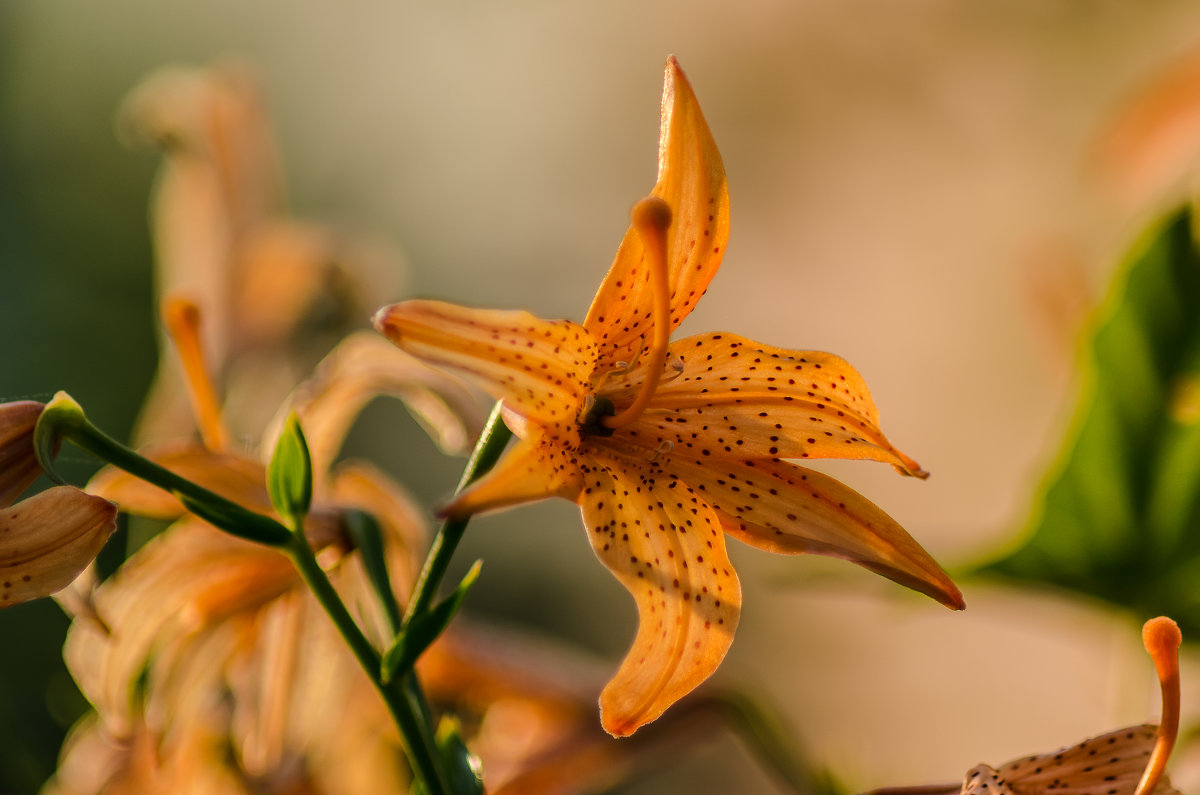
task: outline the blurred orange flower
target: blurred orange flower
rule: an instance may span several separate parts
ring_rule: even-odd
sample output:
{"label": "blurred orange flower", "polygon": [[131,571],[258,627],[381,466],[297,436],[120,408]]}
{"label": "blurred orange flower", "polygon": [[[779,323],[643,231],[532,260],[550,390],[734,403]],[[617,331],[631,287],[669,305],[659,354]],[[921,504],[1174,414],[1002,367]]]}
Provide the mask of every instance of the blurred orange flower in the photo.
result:
{"label": "blurred orange flower", "polygon": [[650,198],[641,203],[583,325],[540,319],[526,312],[473,310],[435,301],[409,301],[381,309],[374,322],[398,346],[426,360],[464,372],[505,404],[505,419],[520,440],[492,472],[459,495],[445,512],[453,517],[556,495],[579,503],[594,551],[638,602],[639,628],[632,648],[600,699],[603,726],[613,735],[630,735],[708,677],[721,662],[732,640],[742,606],[739,582],[726,554],[724,532],[768,552],[825,554],[848,559],[958,609],[962,596],[948,576],[898,524],[865,498],[833,479],[783,459],[829,457],[885,461],[909,476],[927,474],[886,440],[864,380],[847,362],[830,354],[779,349],[726,333],[704,334],[669,343],[669,335],[687,316],[717,271],[728,237],[728,197],[723,164],[690,85],[673,57],[665,68],[657,182]]}

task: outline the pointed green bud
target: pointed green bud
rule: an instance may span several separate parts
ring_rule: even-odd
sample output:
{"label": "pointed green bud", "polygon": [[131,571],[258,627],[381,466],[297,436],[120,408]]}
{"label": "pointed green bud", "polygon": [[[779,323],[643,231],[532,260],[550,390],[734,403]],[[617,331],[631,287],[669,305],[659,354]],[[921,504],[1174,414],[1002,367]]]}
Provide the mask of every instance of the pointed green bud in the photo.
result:
{"label": "pointed green bud", "polygon": [[292,522],[293,528],[299,530],[309,510],[312,499],[312,466],[309,450],[297,416],[294,412],[288,418],[280,435],[268,468],[267,481],[270,500],[278,513]]}

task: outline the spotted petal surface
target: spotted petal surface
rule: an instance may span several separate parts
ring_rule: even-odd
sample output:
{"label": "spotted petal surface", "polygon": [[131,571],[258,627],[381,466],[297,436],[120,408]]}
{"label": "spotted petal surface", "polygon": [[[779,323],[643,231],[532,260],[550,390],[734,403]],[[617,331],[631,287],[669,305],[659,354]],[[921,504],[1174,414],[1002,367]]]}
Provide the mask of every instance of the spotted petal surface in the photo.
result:
{"label": "spotted petal surface", "polygon": [[931,597],[949,607],[960,610],[964,605],[959,589],[925,550],[895,521],[867,499],[830,476],[784,462],[713,462],[700,457],[672,455],[661,458],[660,472],[687,482],[715,509],[725,531],[743,542],[770,552],[786,554],[813,553],[846,559]]}
{"label": "spotted petal surface", "polygon": [[[652,193],[669,203],[673,217],[667,241],[672,331],[692,310],[720,266],[728,237],[728,192],[722,160],[689,82],[672,56],[666,66],[661,111],[658,179]],[[650,312],[651,300],[643,247],[640,237],[631,226],[627,231],[611,267],[595,297],[584,324],[600,343],[600,369],[609,370],[619,361],[632,362],[651,333]]]}
{"label": "spotted petal surface", "polygon": [[[619,433],[653,447],[665,442],[689,452],[720,459],[828,458],[867,459],[889,463],[908,475],[925,476],[919,465],[894,447],[878,427],[878,412],[863,378],[848,362],[832,354],[776,348],[729,333],[709,333],[686,338],[671,344],[668,362],[682,363],[682,372],[659,385],[646,413],[629,429]],[[629,380],[615,382],[605,392],[618,406],[631,399],[645,378],[635,371]]]}
{"label": "spotted petal surface", "polygon": [[625,736],[658,717],[670,705],[704,681],[717,668],[731,644],[741,607],[740,584],[725,551],[724,537],[716,513],[684,482],[652,475],[647,465],[599,451],[584,465],[586,485],[580,499],[585,525],[595,553],[633,596],[638,606],[639,627],[633,646],[600,697],[603,728],[617,736]]}
{"label": "spotted petal surface", "polygon": [[476,381],[481,388],[527,419],[546,428],[552,437],[566,440],[576,437],[575,422],[587,394],[588,383],[595,361],[596,343],[585,329],[570,321],[544,321],[525,311],[495,311],[470,309],[443,302],[415,300],[384,307],[375,317],[375,326],[398,346],[428,362],[454,368]]}
{"label": "spotted petal surface", "polygon": [[[1007,763],[995,771],[995,778],[1004,787],[999,793],[1054,793],[1058,795],[1132,795],[1142,775],[1156,740],[1156,726],[1140,725],[1117,730],[1085,741],[1053,753],[1027,757]],[[995,795],[996,789],[981,766],[969,772],[963,788],[964,795]],[[1164,777],[1153,790],[1158,795],[1179,795]]]}

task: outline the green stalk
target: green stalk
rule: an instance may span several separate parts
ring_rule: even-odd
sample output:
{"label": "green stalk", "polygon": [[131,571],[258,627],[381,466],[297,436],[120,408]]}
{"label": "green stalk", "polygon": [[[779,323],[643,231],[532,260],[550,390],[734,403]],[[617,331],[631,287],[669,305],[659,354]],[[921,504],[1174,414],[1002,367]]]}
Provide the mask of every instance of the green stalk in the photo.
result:
{"label": "green stalk", "polygon": [[337,628],[385,702],[398,727],[415,774],[427,795],[450,795],[451,791],[438,760],[438,756],[429,725],[410,700],[403,682],[382,683],[380,676],[381,657],[363,634],[317,561],[302,533],[295,533],[292,542],[285,549],[302,577]]}
{"label": "green stalk", "polygon": [[[470,518],[448,520],[442,525],[434,539],[404,616],[404,625],[408,624],[414,616],[422,613],[429,609],[456,549],[462,538]],[[497,403],[492,412],[460,480],[457,491],[461,491],[493,467],[513,434],[501,418],[501,404]]]}
{"label": "green stalk", "polygon": [[381,657],[360,629],[317,561],[300,526],[294,532],[270,517],[250,511],[160,466],[114,440],[90,422],[79,405],[61,392],[43,413],[34,435],[42,440],[38,445],[43,467],[55,480],[47,452],[57,445],[55,439],[66,438],[81,448],[147,482],[166,490],[180,499],[188,510],[231,534],[278,548],[289,556],[301,577],[319,602],[384,700],[398,728],[415,777],[427,795],[453,795],[441,766],[428,716],[413,696],[413,690],[420,694],[415,674],[385,685],[381,679]]}

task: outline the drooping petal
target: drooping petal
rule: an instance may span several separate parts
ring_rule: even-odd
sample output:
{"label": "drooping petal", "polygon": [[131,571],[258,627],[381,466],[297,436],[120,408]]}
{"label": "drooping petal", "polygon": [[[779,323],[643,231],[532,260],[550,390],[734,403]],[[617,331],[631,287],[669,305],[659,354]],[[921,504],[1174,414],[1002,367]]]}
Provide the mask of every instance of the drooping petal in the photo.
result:
{"label": "drooping petal", "polygon": [[786,554],[813,553],[846,559],[926,595],[955,610],[964,606],[960,590],[925,550],[895,521],[863,496],[829,476],[784,462],[758,461],[730,462],[674,454],[659,459],[663,474],[686,482],[715,509],[726,532],[748,544],[770,552]]}
{"label": "drooping petal", "polygon": [[[195,443],[188,442],[163,445],[141,452],[147,458],[191,481],[253,511],[273,516],[273,510],[266,490],[264,466],[253,459],[233,454],[215,453]],[[87,486],[89,492],[118,503],[124,512],[162,519],[174,519],[185,513],[183,506],[168,492],[113,467],[107,467],[95,475]]]}
{"label": "drooping petal", "polygon": [[31,401],[17,401],[0,405],[0,506],[7,506],[17,499],[43,472],[34,452],[33,437],[34,428],[44,408],[43,404]]}
{"label": "drooping petal", "polygon": [[579,464],[574,454],[563,446],[546,443],[541,436],[528,439],[518,439],[492,470],[458,494],[440,513],[449,518],[462,518],[482,511],[511,506],[555,496],[575,501],[583,486],[583,479]]}
{"label": "drooping petal", "polygon": [[659,716],[669,706],[695,688],[716,670],[731,644],[741,610],[740,584],[728,558],[718,517],[708,504],[682,480],[652,475],[649,464],[597,450],[585,466],[586,486],[579,499],[587,532],[595,553],[633,596],[638,606],[638,634],[617,673],[604,689],[600,699],[602,726],[614,736],[626,736]]}
{"label": "drooping petal", "polygon": [[313,463],[314,472],[325,472],[335,459],[350,427],[366,404],[377,396],[390,395],[400,398],[443,450],[452,453],[462,452],[483,427],[477,400],[464,384],[452,376],[429,366],[369,330],[349,335],[323,359],[312,378],[301,384],[286,401],[266,432],[260,450],[271,451],[286,418],[293,410],[299,415]]}
{"label": "drooping petal", "polygon": [[[1096,792],[1116,792],[1122,795],[1132,795],[1140,779],[1156,741],[1157,731],[1154,725],[1140,725],[1120,729],[1050,753],[1018,759],[1001,766],[995,773],[1019,793],[1064,793],[1068,795],[1085,795]],[[1157,795],[1175,795],[1179,792],[1163,777],[1153,791]],[[969,773],[963,791],[981,795],[992,792],[978,784],[971,788],[972,778]]]}
{"label": "drooping petal", "polygon": [[[890,463],[905,475],[928,476],[917,463],[891,445],[878,426],[878,413],[864,380],[848,362],[832,354],[775,348],[729,333],[709,333],[681,339],[671,345],[668,362],[682,362],[682,373],[661,382],[644,414],[632,425],[617,432],[617,436],[652,449],[666,441],[687,453],[722,459],[834,458],[875,460]],[[638,391],[643,377],[634,371],[631,379],[615,381],[603,391],[619,405]]]}
{"label": "drooping petal", "polygon": [[98,554],[115,528],[117,509],[112,503],[68,486],[58,486],[34,495],[0,512],[0,608],[46,596],[67,586]]}
{"label": "drooping petal", "polygon": [[[668,202],[674,218],[667,239],[672,331],[691,312],[719,267],[728,240],[728,192],[722,160],[688,80],[673,57],[666,64],[661,111],[658,179],[652,193]],[[637,356],[650,332],[650,294],[641,239],[631,226],[627,231],[613,263],[592,304],[584,325],[600,343],[599,370],[611,370],[618,361],[632,362]]]}
{"label": "drooping petal", "polygon": [[576,438],[575,423],[588,391],[587,385],[595,362],[596,343],[584,328],[567,320],[545,321],[523,311],[474,310],[438,301],[413,300],[382,308],[374,318],[375,327],[400,347],[425,361],[459,370],[476,381],[483,389],[518,413],[549,430],[552,438],[565,442]]}

